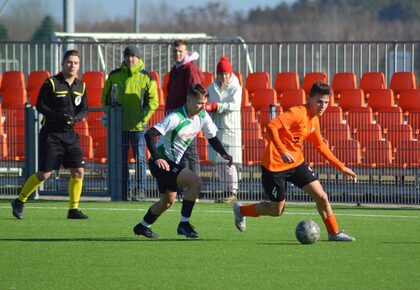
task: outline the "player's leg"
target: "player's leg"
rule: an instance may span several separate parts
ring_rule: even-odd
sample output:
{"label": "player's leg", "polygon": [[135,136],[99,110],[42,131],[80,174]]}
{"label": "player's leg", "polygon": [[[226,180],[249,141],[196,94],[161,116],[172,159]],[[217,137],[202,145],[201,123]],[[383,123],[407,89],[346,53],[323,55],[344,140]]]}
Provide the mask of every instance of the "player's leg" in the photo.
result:
{"label": "player's leg", "polygon": [[51,176],[51,171],[49,172],[39,172],[35,173],[28,178],[23,186],[19,195],[16,199],[11,202],[12,208],[12,215],[18,219],[23,219],[24,215],[23,211],[24,205],[27,201],[30,195],[47,179]]}
{"label": "player's leg", "polygon": [[330,240],[335,241],[351,241],[355,240],[354,238],[349,236],[343,232],[340,232],[336,219],[335,215],[333,213],[332,208],[327,195],[318,179],[309,183],[302,188],[304,191],[314,198],[318,211],[323,221],[328,233]]}
{"label": "player's leg", "polygon": [[70,168],[70,173],[71,173],[68,187],[69,201],[69,209],[67,217],[69,219],[88,219],[88,216],[83,213],[79,208],[79,204],[83,186],[84,168],[80,167],[81,168]]}
{"label": "player's leg", "polygon": [[245,217],[257,217],[261,215],[264,216],[280,216],[284,211],[286,202],[285,198],[286,190],[286,177],[290,172],[270,172],[262,166],[262,182],[265,194],[266,194],[270,201],[264,201],[257,203],[246,205],[242,205],[235,203],[233,207],[235,218],[235,224],[239,231],[244,231],[246,228],[246,221]]}
{"label": "player's leg", "polygon": [[196,200],[201,192],[202,182],[201,178],[188,168],[184,168],[179,174],[177,178],[177,182],[178,186],[187,188],[184,194],[184,197],[182,203],[181,215],[180,219],[180,223],[178,227],[178,234],[184,235],[188,238],[198,238],[198,234],[190,223],[190,219]]}

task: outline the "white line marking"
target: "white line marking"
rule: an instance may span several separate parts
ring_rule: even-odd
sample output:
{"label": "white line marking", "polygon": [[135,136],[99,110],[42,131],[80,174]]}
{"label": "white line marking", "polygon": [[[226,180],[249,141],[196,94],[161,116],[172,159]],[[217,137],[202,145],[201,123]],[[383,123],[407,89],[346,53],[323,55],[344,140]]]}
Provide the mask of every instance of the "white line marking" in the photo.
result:
{"label": "white line marking", "polygon": [[[373,214],[353,214],[339,213],[335,213],[336,216],[362,217],[385,218],[405,218],[412,219],[410,218],[419,219],[420,215],[395,215]],[[138,209],[130,208],[96,208],[82,207],[81,210],[105,211],[147,211],[149,208],[136,208]],[[27,206],[26,209],[34,209],[57,210],[68,210],[68,208],[66,207],[31,206]],[[204,210],[196,209],[195,211],[210,213],[218,213],[233,214],[232,210]],[[318,213],[314,212],[286,212],[283,214],[290,215],[311,215],[318,216]],[[179,209],[170,209],[166,212],[179,212]],[[0,206],[1,209],[11,209],[11,207]]]}

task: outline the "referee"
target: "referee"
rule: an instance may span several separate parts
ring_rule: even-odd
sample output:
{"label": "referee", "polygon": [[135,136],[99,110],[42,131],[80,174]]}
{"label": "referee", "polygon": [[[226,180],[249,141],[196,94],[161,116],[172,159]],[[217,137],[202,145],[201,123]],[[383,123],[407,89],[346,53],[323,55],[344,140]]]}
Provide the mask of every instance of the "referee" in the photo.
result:
{"label": "referee", "polygon": [[86,87],[85,83],[77,78],[77,76],[80,66],[80,56],[78,51],[74,50],[65,51],[62,62],[62,71],[46,80],[39,93],[36,108],[39,113],[43,114],[42,128],[39,134],[39,156],[38,171],[28,178],[23,187],[17,199],[12,201],[13,215],[18,219],[23,219],[23,208],[28,198],[44,181],[50,177],[53,170],[58,170],[62,164],[64,168],[69,168],[71,175],[68,188],[70,204],[67,219],[85,219],[89,218],[78,209],[82,189],[84,172],[84,165],[83,156],[79,140],[79,136],[74,129],[74,123],[79,121],[86,117],[87,111],[87,104]]}

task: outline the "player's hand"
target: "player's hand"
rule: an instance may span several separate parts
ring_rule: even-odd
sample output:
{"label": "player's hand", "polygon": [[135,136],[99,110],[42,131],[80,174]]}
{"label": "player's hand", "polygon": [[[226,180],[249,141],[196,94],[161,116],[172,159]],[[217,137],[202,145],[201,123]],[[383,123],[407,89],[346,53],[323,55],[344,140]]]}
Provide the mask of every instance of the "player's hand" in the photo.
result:
{"label": "player's hand", "polygon": [[345,177],[350,180],[356,180],[357,176],[357,174],[350,169],[351,168],[344,167],[342,171]]}
{"label": "player's hand", "polygon": [[161,169],[163,169],[167,171],[170,171],[170,166],[167,162],[166,160],[162,159],[157,159],[155,162],[156,165]]}
{"label": "player's hand", "polygon": [[286,163],[294,163],[295,161],[295,160],[292,154],[288,152],[284,152],[286,153],[282,154],[282,156],[281,156],[283,161]]}
{"label": "player's hand", "polygon": [[231,167],[233,163],[233,158],[232,156],[228,154],[225,154],[221,156],[226,160],[228,160],[228,166]]}

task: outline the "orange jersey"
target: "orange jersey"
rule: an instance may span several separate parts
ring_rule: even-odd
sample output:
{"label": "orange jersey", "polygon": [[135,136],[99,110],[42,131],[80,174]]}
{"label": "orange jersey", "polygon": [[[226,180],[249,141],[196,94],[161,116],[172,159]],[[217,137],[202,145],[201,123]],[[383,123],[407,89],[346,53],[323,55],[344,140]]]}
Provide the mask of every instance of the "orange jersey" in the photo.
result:
{"label": "orange jersey", "polygon": [[[267,130],[269,137],[268,144],[264,151],[262,159],[262,165],[267,169],[274,172],[284,171],[298,166],[304,162],[303,147],[303,141],[307,139],[312,142],[320,153],[334,166],[340,170],[344,169],[344,164],[337,159],[324,142],[321,134],[319,120],[318,116],[311,117],[308,108],[304,105],[299,105],[291,108],[270,121],[267,126]],[[280,156],[286,152],[291,153],[296,161],[293,163],[285,163]]]}

